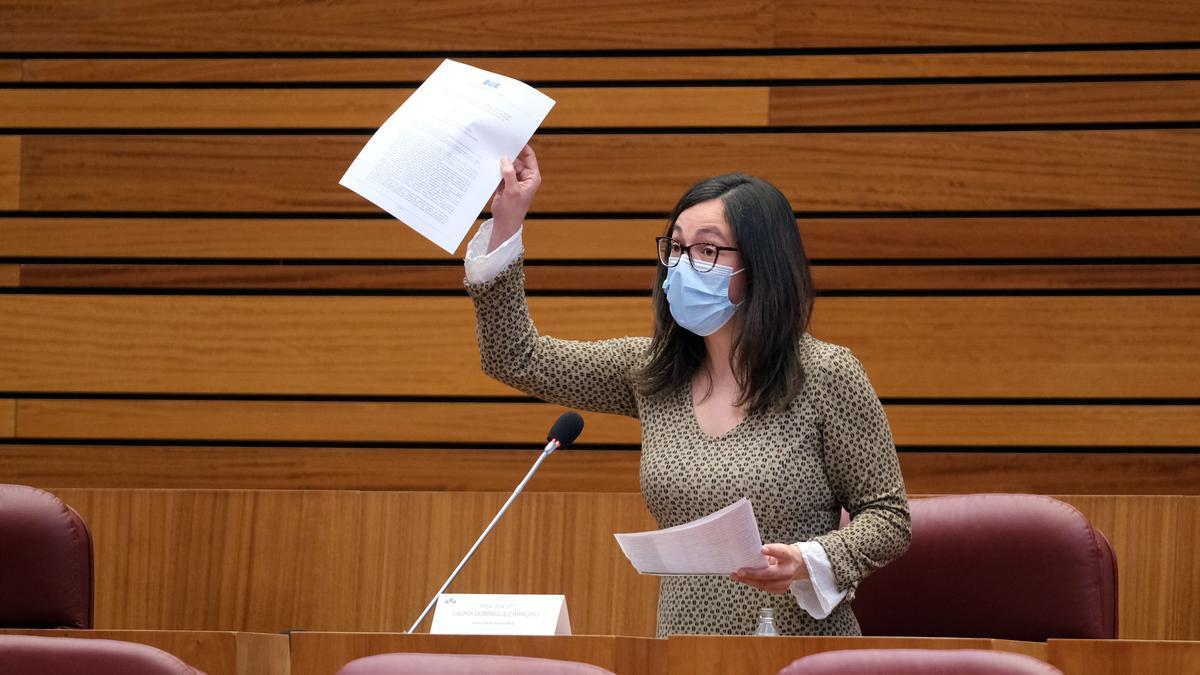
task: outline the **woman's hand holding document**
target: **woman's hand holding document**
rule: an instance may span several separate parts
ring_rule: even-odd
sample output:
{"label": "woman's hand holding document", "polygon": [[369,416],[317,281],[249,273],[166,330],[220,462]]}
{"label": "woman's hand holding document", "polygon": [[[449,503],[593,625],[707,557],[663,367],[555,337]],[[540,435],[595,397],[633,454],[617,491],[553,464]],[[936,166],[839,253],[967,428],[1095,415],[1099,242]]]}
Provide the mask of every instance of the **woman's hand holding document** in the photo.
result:
{"label": "woman's hand holding document", "polygon": [[654,575],[728,575],[740,569],[768,567],[768,559],[762,553],[763,546],[750,502],[745,497],[727,507],[692,522],[656,531],[614,535],[626,556],[640,573]]}
{"label": "woman's hand holding document", "polygon": [[501,177],[500,157],[516,158],[556,102],[521,82],[447,59],[374,134],[343,176],[339,183],[376,204],[452,255],[496,189]]}

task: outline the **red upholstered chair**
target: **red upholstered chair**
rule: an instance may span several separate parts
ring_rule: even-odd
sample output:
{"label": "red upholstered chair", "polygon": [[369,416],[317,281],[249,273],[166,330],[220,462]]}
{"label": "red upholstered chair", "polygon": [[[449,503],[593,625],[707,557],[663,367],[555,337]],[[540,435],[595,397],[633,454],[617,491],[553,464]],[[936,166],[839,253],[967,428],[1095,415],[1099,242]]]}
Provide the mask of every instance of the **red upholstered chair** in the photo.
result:
{"label": "red upholstered chair", "polygon": [[1039,641],[1055,638],[1103,639],[1117,637],[1117,561],[1109,542],[1075,507],[1050,497],[1024,494],[976,494],[910,500],[913,537],[908,552],[861,582],[852,606],[866,636],[971,637]]}
{"label": "red upholstered chair", "polygon": [[613,675],[611,671],[589,664],[549,659],[512,656],[411,653],[391,653],[365,657],[352,661],[339,670],[337,675],[534,675]]}
{"label": "red upholstered chair", "polygon": [[79,514],[50,493],[29,486],[0,484],[0,628],[91,628],[93,620],[92,540],[88,528]]}
{"label": "red upholstered chair", "polygon": [[801,658],[779,671],[779,675],[1063,675],[1060,670],[1032,657],[1013,653],[979,650],[870,649],[824,652]]}
{"label": "red upholstered chair", "polygon": [[84,672],[90,675],[204,675],[172,655],[147,645],[100,639],[0,635],[0,675],[77,675]]}

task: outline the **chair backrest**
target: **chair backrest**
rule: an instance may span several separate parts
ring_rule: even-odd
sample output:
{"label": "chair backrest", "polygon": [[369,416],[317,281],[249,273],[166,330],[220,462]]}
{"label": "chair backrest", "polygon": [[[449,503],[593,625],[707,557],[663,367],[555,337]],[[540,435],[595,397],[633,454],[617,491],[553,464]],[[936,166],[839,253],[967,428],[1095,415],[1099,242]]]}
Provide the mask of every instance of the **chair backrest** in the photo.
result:
{"label": "chair backrest", "polygon": [[864,649],[823,652],[798,659],[780,671],[778,675],[1062,675],[1061,670],[1029,656],[1004,652],[980,650],[886,649]]}
{"label": "chair backrest", "polygon": [[912,541],[907,553],[861,582],[852,605],[865,635],[884,636],[975,637],[1036,641],[1054,638],[1104,639],[1117,637],[1117,560],[1107,539],[1073,506],[1049,497],[1023,494],[975,494],[909,500],[912,519]]}
{"label": "chair backrest", "polygon": [[361,658],[344,665],[336,675],[576,675],[614,675],[611,671],[589,664],[551,659],[495,655],[435,654],[423,653],[388,653]]}
{"label": "chair backrest", "polygon": [[0,628],[91,628],[93,619],[93,574],[92,541],[87,525],[76,512],[52,494],[38,489],[22,485],[0,484]]}
{"label": "chair backrest", "polygon": [[102,639],[30,636],[0,635],[0,675],[26,675],[34,672],[40,675],[76,675],[83,672],[92,675],[204,675],[201,671],[194,669],[173,655],[147,645]]}

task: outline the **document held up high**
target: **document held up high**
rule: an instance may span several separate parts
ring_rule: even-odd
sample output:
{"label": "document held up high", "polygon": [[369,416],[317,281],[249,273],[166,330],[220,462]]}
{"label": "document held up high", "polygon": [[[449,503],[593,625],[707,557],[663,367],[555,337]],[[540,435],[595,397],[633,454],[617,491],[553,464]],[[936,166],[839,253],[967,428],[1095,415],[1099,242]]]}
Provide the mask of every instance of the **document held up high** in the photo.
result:
{"label": "document held up high", "polygon": [[380,207],[452,255],[500,183],[500,156],[516,157],[556,102],[520,81],[447,59],[389,118],[368,141],[339,182]]}

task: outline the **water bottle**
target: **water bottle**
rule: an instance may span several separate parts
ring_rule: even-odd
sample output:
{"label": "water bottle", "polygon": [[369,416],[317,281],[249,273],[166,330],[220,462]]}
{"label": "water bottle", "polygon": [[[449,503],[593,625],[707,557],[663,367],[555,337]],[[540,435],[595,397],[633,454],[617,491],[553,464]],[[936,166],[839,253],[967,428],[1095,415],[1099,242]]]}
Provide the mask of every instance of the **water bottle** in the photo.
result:
{"label": "water bottle", "polygon": [[760,608],[759,620],[755,635],[760,636],[778,636],[774,622],[774,612],[773,608]]}

